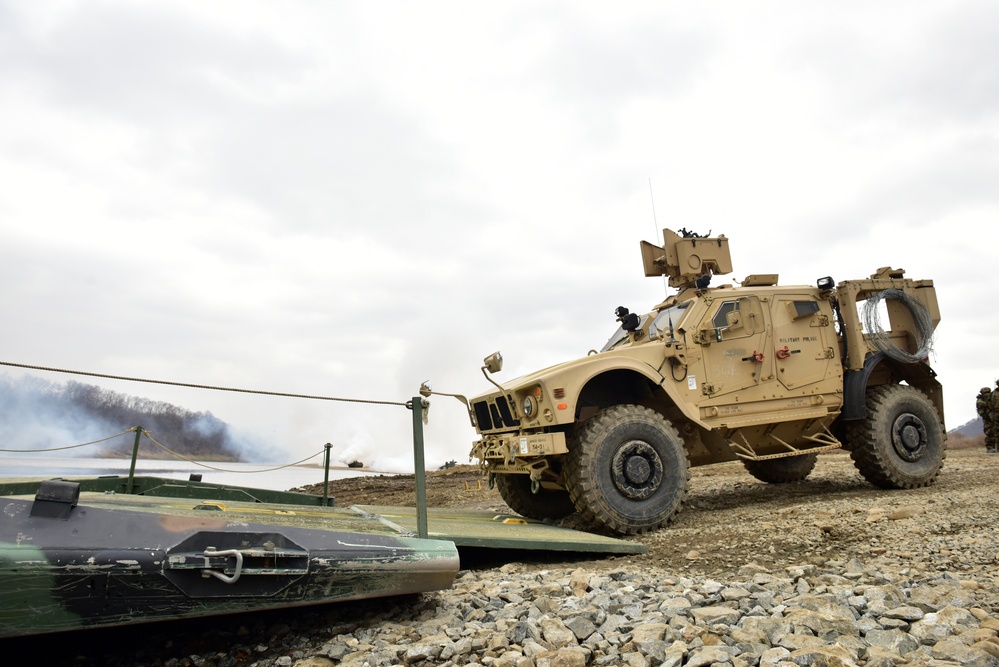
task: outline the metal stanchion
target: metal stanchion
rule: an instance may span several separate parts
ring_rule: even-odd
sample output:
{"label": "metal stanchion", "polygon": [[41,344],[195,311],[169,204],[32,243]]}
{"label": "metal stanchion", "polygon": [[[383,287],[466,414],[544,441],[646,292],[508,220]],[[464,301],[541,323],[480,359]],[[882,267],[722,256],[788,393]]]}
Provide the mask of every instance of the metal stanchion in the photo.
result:
{"label": "metal stanchion", "polygon": [[412,410],[413,416],[414,450],[414,458],[417,500],[417,534],[419,538],[424,539],[428,538],[424,451],[423,412],[425,407],[424,398],[416,396],[406,405]]}
{"label": "metal stanchion", "polygon": [[135,469],[140,442],[140,438],[143,431],[142,426],[137,426],[135,429],[136,433],[133,448],[128,478],[126,488],[126,493],[130,495],[133,491],[134,485],[134,477]]}
{"label": "metal stanchion", "polygon": [[326,443],[325,446],[324,481],[322,499],[322,504],[324,507],[328,506],[328,491],[329,475],[331,443]]}

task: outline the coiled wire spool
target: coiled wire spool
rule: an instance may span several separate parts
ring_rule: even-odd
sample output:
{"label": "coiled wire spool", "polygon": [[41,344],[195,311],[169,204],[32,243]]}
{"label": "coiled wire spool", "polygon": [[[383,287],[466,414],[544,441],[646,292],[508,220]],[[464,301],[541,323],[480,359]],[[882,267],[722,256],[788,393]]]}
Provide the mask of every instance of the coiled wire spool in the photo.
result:
{"label": "coiled wire spool", "polygon": [[[897,288],[890,288],[881,291],[866,300],[861,310],[861,318],[871,341],[877,349],[892,359],[906,363],[914,363],[922,361],[928,357],[932,349],[933,323],[929,311],[922,302]],[[885,300],[894,300],[900,302],[910,311],[916,328],[915,335],[917,343],[917,351],[911,353],[895,344],[890,338],[881,325],[878,310],[879,304]]]}

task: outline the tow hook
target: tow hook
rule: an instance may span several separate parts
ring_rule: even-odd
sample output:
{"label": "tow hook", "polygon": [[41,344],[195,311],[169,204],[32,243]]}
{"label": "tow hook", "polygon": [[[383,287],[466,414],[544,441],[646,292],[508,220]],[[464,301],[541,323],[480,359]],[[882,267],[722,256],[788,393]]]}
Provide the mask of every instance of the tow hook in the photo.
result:
{"label": "tow hook", "polygon": [[541,487],[540,480],[541,475],[539,471],[532,471],[530,475],[531,481],[531,489],[533,495],[539,493]]}

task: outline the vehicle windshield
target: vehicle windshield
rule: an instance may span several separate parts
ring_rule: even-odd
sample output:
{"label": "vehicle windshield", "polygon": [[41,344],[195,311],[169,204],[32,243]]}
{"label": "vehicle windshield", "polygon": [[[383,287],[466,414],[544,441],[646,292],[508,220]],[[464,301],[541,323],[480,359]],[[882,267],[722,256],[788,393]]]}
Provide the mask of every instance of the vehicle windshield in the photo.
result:
{"label": "vehicle windshield", "polygon": [[[670,308],[656,313],[650,324],[649,320],[652,314],[646,314],[641,317],[638,329],[643,330],[648,326],[648,335],[650,340],[669,335],[671,324],[674,328],[679,324],[685,310],[691,302],[686,300]],[[600,352],[605,352],[621,345],[629,340],[629,332],[619,327],[600,350]]]}
{"label": "vehicle windshield", "polygon": [[677,327],[682,319],[688,306],[693,302],[691,301],[684,301],[672,307],[661,311],[656,316],[651,325],[649,334],[650,338],[655,338],[663,336],[669,336],[672,328]]}
{"label": "vehicle windshield", "polygon": [[[629,332],[619,326],[618,328],[610,338],[600,350],[601,353],[612,349],[620,345],[629,339]],[[648,315],[643,315],[640,320],[638,329],[643,329],[648,321],[649,317]]]}

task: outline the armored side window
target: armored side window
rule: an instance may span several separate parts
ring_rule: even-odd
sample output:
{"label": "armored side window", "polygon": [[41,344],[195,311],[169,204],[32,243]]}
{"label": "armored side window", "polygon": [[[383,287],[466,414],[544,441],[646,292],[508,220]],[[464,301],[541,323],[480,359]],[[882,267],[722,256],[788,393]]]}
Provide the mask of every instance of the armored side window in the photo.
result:
{"label": "armored side window", "polygon": [[814,301],[793,301],[788,304],[792,321],[813,315],[819,312],[819,304]]}
{"label": "armored side window", "polygon": [[722,303],[712,320],[713,327],[718,330],[727,329],[730,325],[729,313],[736,313],[740,310],[739,301],[727,301]]}
{"label": "armored side window", "polygon": [[702,325],[703,335],[711,335],[717,342],[734,339],[742,338],[756,334],[764,323],[758,300],[754,297],[742,297],[717,304],[717,308]]}

